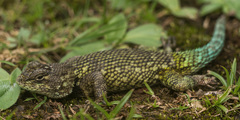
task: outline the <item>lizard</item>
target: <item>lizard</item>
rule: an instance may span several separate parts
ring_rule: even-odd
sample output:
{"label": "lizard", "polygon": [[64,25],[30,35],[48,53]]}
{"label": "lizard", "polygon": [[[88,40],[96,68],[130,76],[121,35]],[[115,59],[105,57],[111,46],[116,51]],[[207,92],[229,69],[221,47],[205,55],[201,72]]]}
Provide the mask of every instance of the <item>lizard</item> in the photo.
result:
{"label": "lizard", "polygon": [[16,80],[18,85],[22,88],[39,94],[45,95],[51,98],[62,98],[72,93],[74,87],[80,88],[86,96],[94,95],[95,99],[102,99],[104,94],[106,95],[109,92],[114,92],[136,88],[143,87],[145,82],[150,85],[161,84],[175,91],[185,91],[193,88],[198,85],[201,81],[194,78],[193,74],[213,60],[221,51],[224,45],[225,33],[225,24],[226,20],[225,16],[220,16],[216,22],[212,38],[211,38],[210,42],[203,46],[192,50],[173,52],[155,51],[140,49],[116,49],[100,51],[82,56],[76,56],[69,59],[62,63],[54,63],[44,64],[37,61],[30,62]]}

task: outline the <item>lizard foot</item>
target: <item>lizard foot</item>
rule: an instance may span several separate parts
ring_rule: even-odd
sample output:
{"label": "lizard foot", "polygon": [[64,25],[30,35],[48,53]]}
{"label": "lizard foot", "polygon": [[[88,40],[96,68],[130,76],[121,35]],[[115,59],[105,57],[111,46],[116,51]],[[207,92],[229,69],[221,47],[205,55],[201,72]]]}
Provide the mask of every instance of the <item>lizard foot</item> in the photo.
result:
{"label": "lizard foot", "polygon": [[191,77],[196,81],[196,85],[202,86],[206,86],[212,89],[214,89],[216,88],[210,85],[217,85],[218,83],[215,78],[216,77],[209,77],[205,75],[195,75]]}
{"label": "lizard foot", "polygon": [[168,52],[172,52],[173,51],[172,48],[176,46],[176,41],[175,37],[170,37],[166,39],[165,38],[161,38],[162,43],[164,48],[164,51]]}

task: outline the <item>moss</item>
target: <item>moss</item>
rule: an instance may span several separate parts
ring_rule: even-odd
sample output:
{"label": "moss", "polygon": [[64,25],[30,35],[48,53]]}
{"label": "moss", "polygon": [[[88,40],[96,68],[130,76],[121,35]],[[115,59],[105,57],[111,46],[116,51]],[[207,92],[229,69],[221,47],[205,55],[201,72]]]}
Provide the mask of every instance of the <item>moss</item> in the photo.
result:
{"label": "moss", "polygon": [[176,46],[181,48],[181,50],[185,50],[194,49],[198,47],[200,47],[206,44],[210,41],[212,35],[206,34],[206,30],[202,28],[196,27],[196,25],[194,25],[185,23],[183,24],[172,24],[168,31],[169,36],[174,36],[176,39]]}

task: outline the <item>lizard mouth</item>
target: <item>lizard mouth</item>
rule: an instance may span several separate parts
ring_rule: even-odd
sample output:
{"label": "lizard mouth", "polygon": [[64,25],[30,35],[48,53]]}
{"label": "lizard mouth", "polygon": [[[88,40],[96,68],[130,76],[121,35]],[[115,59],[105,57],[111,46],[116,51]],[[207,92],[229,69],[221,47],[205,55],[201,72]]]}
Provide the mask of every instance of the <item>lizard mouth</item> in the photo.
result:
{"label": "lizard mouth", "polygon": [[37,87],[32,84],[32,82],[28,81],[30,82],[26,81],[25,80],[25,79],[23,75],[22,75],[18,76],[18,78],[16,79],[16,83],[22,88],[30,91],[37,91]]}

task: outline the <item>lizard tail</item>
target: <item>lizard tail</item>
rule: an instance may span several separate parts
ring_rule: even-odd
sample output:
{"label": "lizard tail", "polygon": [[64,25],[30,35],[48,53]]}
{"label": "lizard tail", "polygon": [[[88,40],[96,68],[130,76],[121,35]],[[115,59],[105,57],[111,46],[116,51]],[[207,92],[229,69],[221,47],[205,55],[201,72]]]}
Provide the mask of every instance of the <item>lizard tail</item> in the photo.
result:
{"label": "lizard tail", "polygon": [[176,63],[177,70],[178,69],[179,69],[184,73],[188,74],[189,73],[196,72],[214,59],[216,58],[216,57],[221,51],[224,45],[225,33],[225,26],[226,18],[225,16],[221,16],[217,21],[215,26],[213,36],[210,42],[204,46],[193,50],[185,51],[181,52],[177,52],[173,53],[173,57]]}
{"label": "lizard tail", "polygon": [[226,17],[224,16],[222,16],[217,20],[216,25],[214,31],[213,37],[212,38],[210,42],[206,45],[201,48],[196,49],[196,51],[206,51],[207,49],[208,53],[208,54],[204,56],[203,54],[203,57],[207,57],[208,58],[207,62],[205,59],[206,64],[212,60],[216,58],[216,57],[221,51],[224,45],[225,33],[225,27]]}

